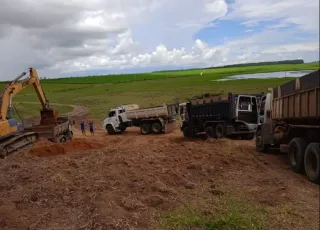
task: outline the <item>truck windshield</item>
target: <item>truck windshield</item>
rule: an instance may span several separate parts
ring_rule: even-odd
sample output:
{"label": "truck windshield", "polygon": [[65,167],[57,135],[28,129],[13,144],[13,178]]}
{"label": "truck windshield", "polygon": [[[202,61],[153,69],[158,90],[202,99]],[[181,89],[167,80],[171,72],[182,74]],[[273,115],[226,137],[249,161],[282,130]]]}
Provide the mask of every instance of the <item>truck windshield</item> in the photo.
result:
{"label": "truck windshield", "polygon": [[112,117],[116,115],[116,111],[110,111],[109,113],[109,117]]}
{"label": "truck windshield", "polygon": [[238,109],[240,110],[251,111],[252,107],[251,109],[251,97],[240,96],[239,100]]}

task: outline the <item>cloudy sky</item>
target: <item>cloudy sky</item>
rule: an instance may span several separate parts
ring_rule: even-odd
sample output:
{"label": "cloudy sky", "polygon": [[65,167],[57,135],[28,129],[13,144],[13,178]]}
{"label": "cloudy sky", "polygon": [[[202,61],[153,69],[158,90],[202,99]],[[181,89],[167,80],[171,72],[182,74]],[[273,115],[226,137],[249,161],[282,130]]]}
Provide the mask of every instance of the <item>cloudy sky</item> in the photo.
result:
{"label": "cloudy sky", "polygon": [[136,72],[165,69],[212,66],[235,63],[303,58],[306,62],[319,60],[319,0],[176,0],[172,1],[166,0],[64,0],[1,0],[0,15],[0,59],[1,73],[0,80],[11,79],[31,66],[37,68],[41,75],[53,77],[90,74]]}

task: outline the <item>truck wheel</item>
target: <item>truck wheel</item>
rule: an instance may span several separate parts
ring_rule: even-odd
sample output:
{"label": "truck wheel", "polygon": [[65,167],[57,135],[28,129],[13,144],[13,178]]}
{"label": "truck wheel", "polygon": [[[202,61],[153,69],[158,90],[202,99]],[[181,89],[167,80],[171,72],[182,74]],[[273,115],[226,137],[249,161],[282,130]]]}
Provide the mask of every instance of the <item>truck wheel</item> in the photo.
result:
{"label": "truck wheel", "polygon": [[213,127],[209,126],[207,127],[206,127],[205,131],[206,135],[206,139],[209,140],[215,138]]}
{"label": "truck wheel", "polygon": [[154,122],[152,125],[152,131],[157,134],[161,133],[162,131],[162,126],[160,122]]}
{"label": "truck wheel", "polygon": [[225,133],[225,128],[223,124],[224,123],[219,123],[215,125],[214,130],[214,134],[215,138],[220,138],[224,137]]}
{"label": "truck wheel", "polygon": [[141,134],[146,135],[150,133],[151,131],[151,125],[149,124],[143,124],[140,129]]}
{"label": "truck wheel", "polygon": [[306,175],[309,181],[314,182],[312,183],[320,184],[320,144],[318,143],[310,143],[307,148],[305,152],[304,161],[304,166]]}
{"label": "truck wheel", "polygon": [[66,139],[67,138],[63,137],[58,141],[61,143],[65,143],[66,141]]}
{"label": "truck wheel", "polygon": [[263,138],[261,134],[261,130],[258,130],[256,134],[256,139],[255,143],[256,147],[256,151],[264,153],[267,153],[269,148],[269,145],[265,144],[264,143]]}
{"label": "truck wheel", "polygon": [[110,125],[109,124],[106,128],[109,135],[111,135],[115,133],[115,132],[112,126]]}
{"label": "truck wheel", "polygon": [[293,171],[297,173],[302,172],[303,172],[304,168],[303,159],[304,161],[304,156],[306,148],[306,144],[304,140],[301,138],[294,138],[290,141],[289,146],[289,151],[288,153],[289,163]]}

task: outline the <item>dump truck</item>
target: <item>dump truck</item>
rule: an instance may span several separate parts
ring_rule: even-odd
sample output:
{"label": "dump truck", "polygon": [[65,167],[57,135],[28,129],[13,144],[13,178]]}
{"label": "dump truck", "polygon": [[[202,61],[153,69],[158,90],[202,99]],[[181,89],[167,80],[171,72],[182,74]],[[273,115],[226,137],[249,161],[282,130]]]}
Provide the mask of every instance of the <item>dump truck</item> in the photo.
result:
{"label": "dump truck", "polygon": [[127,127],[135,126],[140,128],[140,132],[144,135],[148,134],[153,133],[157,134],[170,132],[174,127],[175,117],[178,113],[179,104],[163,104],[162,106],[147,108],[139,108],[127,109],[131,107],[125,106],[120,106],[109,111],[108,116],[103,122],[103,127],[107,130],[108,134],[121,133],[125,131]]}
{"label": "dump truck", "polygon": [[59,116],[57,119],[57,123],[53,124],[40,124],[34,125],[27,127],[25,127],[25,131],[28,132],[33,132],[37,133],[38,137],[41,137],[55,143],[63,143],[69,140],[72,140],[73,134],[72,127],[72,123],[69,118],[70,117]]}
{"label": "dump truck", "polygon": [[[186,103],[186,114],[182,117],[183,121],[181,127],[184,137],[194,137],[201,133],[205,133],[207,139],[227,137],[238,137],[242,139],[250,140],[254,138],[259,119],[258,112],[257,96],[242,94],[238,94],[228,93],[228,95],[221,95],[213,96],[201,99],[193,99]],[[183,109],[183,106],[179,107]],[[183,115],[183,112],[179,113]]]}
{"label": "dump truck", "polygon": [[[14,152],[21,148],[33,143],[41,136],[46,137],[48,136],[50,140],[56,141],[59,140],[66,140],[60,135],[63,133],[71,133],[71,128],[66,121],[62,122],[58,115],[58,111],[50,107],[44,91],[40,83],[40,79],[38,76],[37,71],[33,68],[29,68],[29,76],[26,78],[22,78],[28,73],[24,72],[19,75],[13,80],[5,85],[4,89],[0,93],[0,157],[5,158],[9,154]],[[13,117],[13,113],[14,107],[12,102],[14,96],[29,85],[32,85],[35,91],[42,107],[40,111],[40,124],[31,128],[26,129],[23,122],[18,121],[17,119]],[[71,139],[69,135],[67,139]],[[61,137],[60,139],[56,138]]]}
{"label": "dump truck", "polygon": [[291,168],[294,172],[301,173],[305,173],[309,181],[320,184],[320,156],[319,152],[320,148],[320,103],[319,70],[313,72],[274,88],[270,88],[265,99],[260,107],[264,108],[261,115],[263,116],[262,123],[258,125],[256,135],[256,151],[267,153],[270,148],[277,149],[284,153],[288,153],[288,161]]}

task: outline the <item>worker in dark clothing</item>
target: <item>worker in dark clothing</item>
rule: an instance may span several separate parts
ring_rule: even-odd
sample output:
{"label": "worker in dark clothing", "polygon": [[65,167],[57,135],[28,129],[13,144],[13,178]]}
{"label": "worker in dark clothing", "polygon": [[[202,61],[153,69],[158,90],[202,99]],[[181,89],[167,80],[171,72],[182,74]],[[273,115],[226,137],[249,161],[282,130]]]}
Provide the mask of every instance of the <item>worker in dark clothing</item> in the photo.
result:
{"label": "worker in dark clothing", "polygon": [[83,135],[85,135],[85,125],[84,121],[81,121],[81,130]]}
{"label": "worker in dark clothing", "polygon": [[93,122],[91,121],[89,121],[89,128],[91,135],[94,135],[94,131]]}

